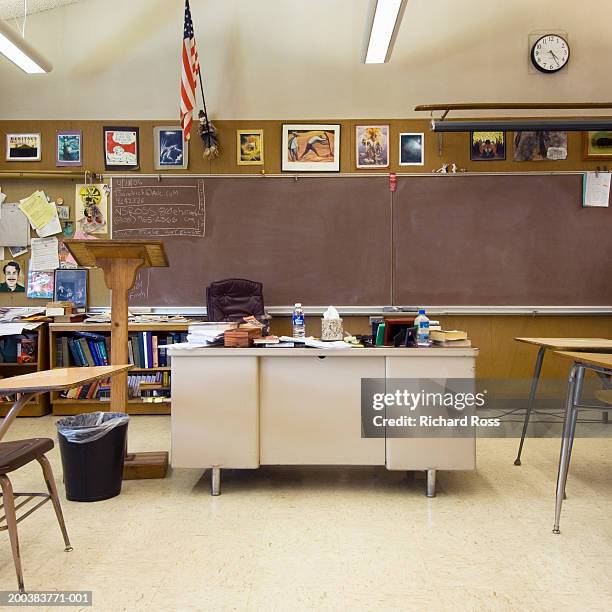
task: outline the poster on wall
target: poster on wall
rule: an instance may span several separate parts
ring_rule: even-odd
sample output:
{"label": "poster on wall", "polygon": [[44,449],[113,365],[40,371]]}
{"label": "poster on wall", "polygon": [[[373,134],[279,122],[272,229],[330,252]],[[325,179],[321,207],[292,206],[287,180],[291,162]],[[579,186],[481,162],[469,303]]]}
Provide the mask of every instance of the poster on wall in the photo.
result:
{"label": "poster on wall", "polygon": [[108,190],[106,185],[102,184],[77,184],[75,187],[75,216],[78,227],[81,231],[87,234],[96,234],[108,232],[107,216],[108,212]]}
{"label": "poster on wall", "polygon": [[167,169],[187,169],[188,165],[188,142],[185,142],[181,126],[158,126],[154,128],[154,149],[155,153],[154,162],[154,167],[156,170]]}
{"label": "poster on wall", "polygon": [[40,133],[8,133],[6,136],[6,161],[41,161],[41,137]]}
{"label": "poster on wall", "polygon": [[505,131],[472,131],[470,141],[470,159],[473,161],[494,161],[505,160],[506,156],[505,147]]}
{"label": "poster on wall", "polygon": [[389,166],[389,125],[357,125],[356,128],[356,167],[361,169],[364,168],[384,168]]}
{"label": "poster on wall", "polygon": [[281,170],[286,171],[300,171],[327,172],[340,170],[340,124],[327,125],[307,124],[282,124],[282,159]]}
{"label": "poster on wall", "polygon": [[567,131],[519,131],[514,134],[514,144],[513,159],[518,162],[527,161],[550,161],[563,160],[567,158]]}
{"label": "poster on wall", "polygon": [[105,126],[103,129],[105,170],[129,170],[138,169],[139,165],[139,128],[135,127],[121,127]]}
{"label": "poster on wall", "polygon": [[73,166],[77,167],[82,166],[82,132],[79,130],[72,130],[68,131],[58,131],[56,134],[56,167]]}

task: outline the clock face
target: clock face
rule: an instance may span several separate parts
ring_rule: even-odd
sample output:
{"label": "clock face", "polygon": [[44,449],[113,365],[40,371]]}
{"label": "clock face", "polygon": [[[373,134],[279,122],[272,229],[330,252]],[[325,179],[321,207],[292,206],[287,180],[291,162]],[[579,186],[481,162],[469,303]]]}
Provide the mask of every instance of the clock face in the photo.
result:
{"label": "clock face", "polygon": [[549,34],[539,38],[533,45],[531,53],[531,59],[534,66],[543,73],[553,73],[562,69],[569,61],[570,51],[567,41],[559,35]]}

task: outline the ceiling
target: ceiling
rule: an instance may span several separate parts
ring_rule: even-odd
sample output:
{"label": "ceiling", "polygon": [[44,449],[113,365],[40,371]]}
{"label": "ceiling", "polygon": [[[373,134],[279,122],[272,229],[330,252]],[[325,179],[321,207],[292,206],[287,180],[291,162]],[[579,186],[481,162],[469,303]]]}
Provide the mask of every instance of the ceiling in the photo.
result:
{"label": "ceiling", "polygon": [[83,0],[24,0],[0,0],[0,18],[5,19],[10,19],[23,17],[25,5],[27,8],[27,13],[32,14],[56,8],[60,6],[74,3]]}

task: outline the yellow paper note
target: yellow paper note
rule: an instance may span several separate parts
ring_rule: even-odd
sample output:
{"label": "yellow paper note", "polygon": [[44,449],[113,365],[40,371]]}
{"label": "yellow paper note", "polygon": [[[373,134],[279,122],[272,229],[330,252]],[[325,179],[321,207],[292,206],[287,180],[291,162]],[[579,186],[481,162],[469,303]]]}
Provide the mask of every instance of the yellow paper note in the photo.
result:
{"label": "yellow paper note", "polygon": [[56,208],[47,201],[44,192],[40,191],[36,191],[29,197],[20,201],[19,208],[28,218],[35,229],[41,229],[51,222],[57,214]]}

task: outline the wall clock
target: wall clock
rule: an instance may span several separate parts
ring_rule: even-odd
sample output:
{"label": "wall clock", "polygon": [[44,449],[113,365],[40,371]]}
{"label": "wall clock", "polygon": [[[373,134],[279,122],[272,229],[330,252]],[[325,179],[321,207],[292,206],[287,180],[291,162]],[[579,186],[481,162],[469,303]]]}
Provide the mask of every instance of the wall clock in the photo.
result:
{"label": "wall clock", "polygon": [[538,38],[533,45],[531,51],[531,60],[536,69],[547,74],[554,73],[560,70],[567,65],[570,55],[570,50],[568,42],[561,36],[554,34],[547,34]]}

